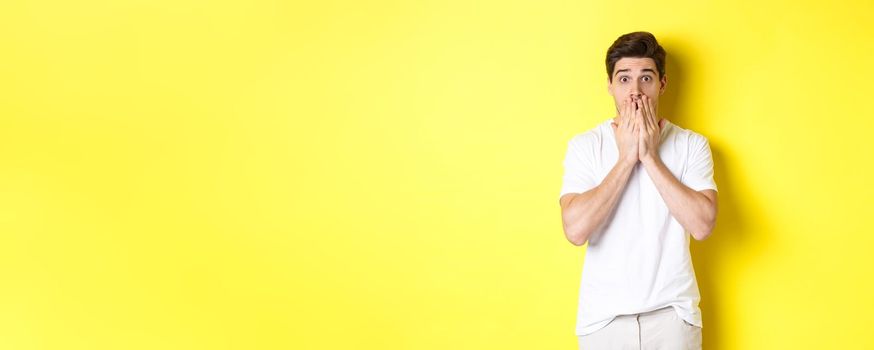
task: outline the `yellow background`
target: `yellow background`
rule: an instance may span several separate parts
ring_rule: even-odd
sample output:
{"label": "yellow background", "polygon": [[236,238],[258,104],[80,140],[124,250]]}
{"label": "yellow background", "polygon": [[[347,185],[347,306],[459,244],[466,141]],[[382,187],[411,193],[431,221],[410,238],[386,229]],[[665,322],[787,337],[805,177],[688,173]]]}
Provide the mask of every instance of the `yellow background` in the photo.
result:
{"label": "yellow background", "polygon": [[872,2],[701,2],[433,1],[73,1],[33,0],[0,3],[0,349],[575,349],[574,323],[584,250],[564,240],[558,200],[565,147],[569,138],[613,116],[603,57],[615,37],[634,30],[651,30],[668,51],[668,90],[660,114],[709,138],[714,155],[721,210],[714,236],[691,245],[701,290],[705,349],[861,349],[873,347],[874,299],[871,207],[874,27]]}

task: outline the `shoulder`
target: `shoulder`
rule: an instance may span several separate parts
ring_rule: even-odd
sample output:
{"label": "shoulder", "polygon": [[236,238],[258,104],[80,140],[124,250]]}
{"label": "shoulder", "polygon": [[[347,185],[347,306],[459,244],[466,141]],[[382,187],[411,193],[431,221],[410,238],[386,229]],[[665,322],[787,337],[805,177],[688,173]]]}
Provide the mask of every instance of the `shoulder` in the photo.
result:
{"label": "shoulder", "polygon": [[609,124],[611,120],[607,120],[601,122],[597,125],[585,131],[573,135],[568,142],[569,146],[573,148],[584,149],[588,147],[594,147],[601,144],[603,138],[606,132],[605,127],[610,128]]}
{"label": "shoulder", "polygon": [[685,144],[691,147],[706,145],[709,143],[708,139],[703,135],[690,129],[684,128],[672,122],[671,123],[671,135],[675,140]]}

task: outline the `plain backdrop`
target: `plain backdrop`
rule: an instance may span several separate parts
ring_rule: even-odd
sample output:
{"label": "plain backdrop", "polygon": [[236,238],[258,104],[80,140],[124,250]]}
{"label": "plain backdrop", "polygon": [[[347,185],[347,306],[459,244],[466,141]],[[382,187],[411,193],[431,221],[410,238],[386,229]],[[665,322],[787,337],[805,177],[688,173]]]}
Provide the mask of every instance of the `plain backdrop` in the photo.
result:
{"label": "plain backdrop", "polygon": [[871,163],[874,92],[872,2],[850,1],[660,1],[212,1],[86,1],[29,0],[0,3],[0,287],[0,349],[576,349],[574,327],[584,248],[571,245],[562,234],[558,195],[567,140],[614,115],[604,63],[605,50],[619,35],[636,30],[652,31],[668,51],[668,88],[660,115],[708,137],[713,152],[720,203],[717,226],[711,238],[690,244],[702,298],[704,349],[871,349],[874,306]]}

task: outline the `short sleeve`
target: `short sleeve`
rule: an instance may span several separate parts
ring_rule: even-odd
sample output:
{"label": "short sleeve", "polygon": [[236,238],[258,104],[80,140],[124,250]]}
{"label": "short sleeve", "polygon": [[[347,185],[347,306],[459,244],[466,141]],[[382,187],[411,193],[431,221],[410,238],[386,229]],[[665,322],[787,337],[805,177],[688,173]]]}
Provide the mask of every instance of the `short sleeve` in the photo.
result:
{"label": "short sleeve", "polygon": [[594,175],[592,160],[584,155],[592,153],[591,152],[585,153],[583,148],[588,146],[584,142],[580,142],[580,138],[576,137],[569,141],[563,164],[564,168],[564,172],[560,194],[560,197],[568,193],[583,193],[597,186],[598,183]]}
{"label": "short sleeve", "polygon": [[690,141],[689,159],[683,175],[683,183],[690,188],[696,191],[700,191],[708,189],[718,190],[713,177],[714,176],[712,155],[708,140],[704,137],[700,135],[695,135]]}

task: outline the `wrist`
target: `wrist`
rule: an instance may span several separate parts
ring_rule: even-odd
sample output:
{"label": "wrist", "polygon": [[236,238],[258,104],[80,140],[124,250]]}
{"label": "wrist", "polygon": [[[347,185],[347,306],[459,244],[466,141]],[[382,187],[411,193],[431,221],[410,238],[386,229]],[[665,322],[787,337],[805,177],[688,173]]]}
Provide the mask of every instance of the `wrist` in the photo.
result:
{"label": "wrist", "polygon": [[639,160],[638,157],[624,157],[621,161],[624,165],[628,166],[632,166],[636,165]]}
{"label": "wrist", "polygon": [[653,154],[641,158],[641,162],[646,166],[649,167],[657,165],[661,163],[660,159],[657,155]]}

